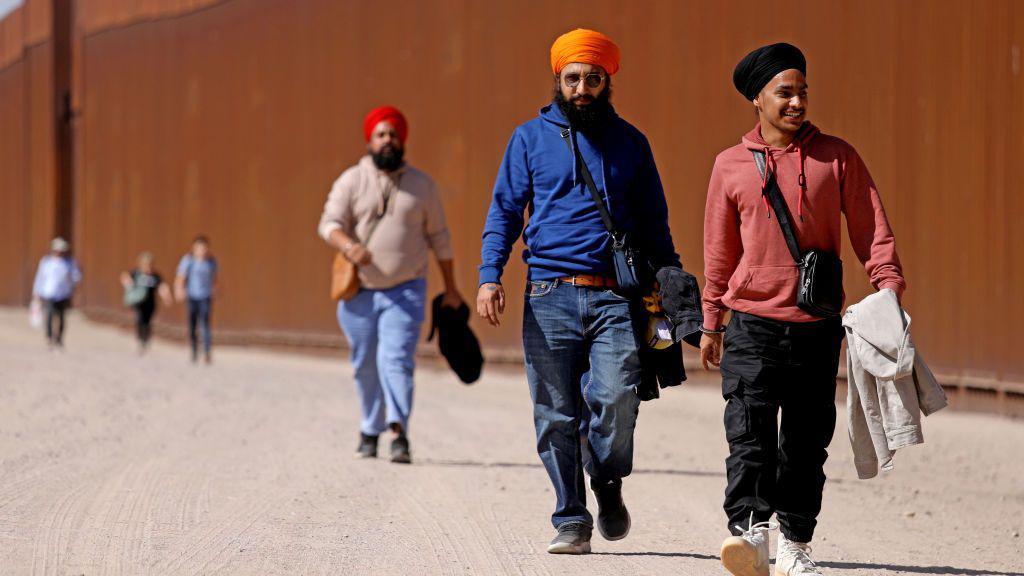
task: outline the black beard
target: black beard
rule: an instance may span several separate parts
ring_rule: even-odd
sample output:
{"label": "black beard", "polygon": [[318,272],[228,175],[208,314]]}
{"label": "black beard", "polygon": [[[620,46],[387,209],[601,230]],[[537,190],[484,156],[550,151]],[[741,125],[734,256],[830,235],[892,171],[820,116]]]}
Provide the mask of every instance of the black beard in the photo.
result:
{"label": "black beard", "polygon": [[601,94],[589,104],[583,107],[578,107],[565,99],[559,87],[557,85],[554,92],[554,101],[567,119],[571,128],[578,131],[589,134],[597,133],[603,130],[613,116],[610,100],[611,96],[611,88],[610,83]]}
{"label": "black beard", "polygon": [[388,172],[394,171],[402,165],[404,153],[404,148],[398,148],[391,146],[384,146],[378,153],[371,153],[372,160],[378,169]]}

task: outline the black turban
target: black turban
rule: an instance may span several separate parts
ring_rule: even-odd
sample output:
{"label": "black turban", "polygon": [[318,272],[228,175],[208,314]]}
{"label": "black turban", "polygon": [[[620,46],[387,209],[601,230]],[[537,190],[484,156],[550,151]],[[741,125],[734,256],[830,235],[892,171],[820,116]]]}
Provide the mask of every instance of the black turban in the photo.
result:
{"label": "black turban", "polygon": [[778,43],[759,48],[746,55],[737,65],[734,71],[733,80],[735,87],[748,100],[753,100],[767,83],[777,74],[788,69],[796,69],[806,76],[806,61],[804,56],[798,48],[788,43]]}

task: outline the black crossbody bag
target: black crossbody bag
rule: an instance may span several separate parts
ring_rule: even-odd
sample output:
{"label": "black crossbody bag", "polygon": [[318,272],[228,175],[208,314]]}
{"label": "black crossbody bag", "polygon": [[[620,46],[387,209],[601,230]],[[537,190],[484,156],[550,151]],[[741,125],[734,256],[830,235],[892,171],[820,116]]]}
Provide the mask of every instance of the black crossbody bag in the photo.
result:
{"label": "black crossbody bag", "polygon": [[[790,215],[778,186],[775,174],[771,173],[764,191],[776,216],[790,252],[799,269],[800,275],[797,297],[797,306],[809,314],[823,318],[837,317],[841,314],[843,295],[843,271],[841,259],[835,254],[822,250],[814,249],[802,252],[798,244]],[[766,167],[765,153],[761,151],[752,151],[759,172],[764,180]]]}
{"label": "black crossbody bag", "polygon": [[632,246],[628,233],[619,231],[616,227],[585,162],[576,148],[572,145],[570,129],[561,129],[561,135],[571,153],[604,224],[612,240],[612,257],[616,281],[620,292],[632,296],[640,294],[649,282],[651,266],[636,248]]}

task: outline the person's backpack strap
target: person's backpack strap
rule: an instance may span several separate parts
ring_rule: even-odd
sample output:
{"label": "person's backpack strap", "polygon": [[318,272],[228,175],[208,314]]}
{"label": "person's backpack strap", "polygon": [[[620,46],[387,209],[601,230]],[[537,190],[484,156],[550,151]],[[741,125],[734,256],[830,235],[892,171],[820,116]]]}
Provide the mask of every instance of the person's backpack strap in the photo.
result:
{"label": "person's backpack strap", "polygon": [[572,142],[570,129],[566,128],[561,130],[561,136],[570,150],[570,152],[574,157],[575,164],[579,169],[589,192],[600,214],[602,220],[606,228],[613,238],[618,239],[619,235],[606,205],[599,192],[587,165],[579,152],[574,146]]}
{"label": "person's backpack strap", "polygon": [[[794,261],[799,265],[802,261],[801,256],[802,252],[798,243],[792,223],[792,219],[778,186],[774,171],[768,175],[768,180],[763,192],[767,197],[776,216],[788,248]],[[762,179],[765,179],[766,163],[765,152],[758,150],[752,150],[756,165]]]}

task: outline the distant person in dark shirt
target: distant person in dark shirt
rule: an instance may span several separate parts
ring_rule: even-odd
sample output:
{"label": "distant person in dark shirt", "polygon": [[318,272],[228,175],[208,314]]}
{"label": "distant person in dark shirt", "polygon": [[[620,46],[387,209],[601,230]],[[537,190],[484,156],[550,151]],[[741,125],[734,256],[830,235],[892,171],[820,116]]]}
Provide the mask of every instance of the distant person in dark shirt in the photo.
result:
{"label": "distant person in dark shirt", "polygon": [[152,332],[151,322],[156,310],[158,294],[165,305],[171,305],[173,301],[170,287],[153,267],[153,254],[144,251],[138,258],[136,268],[130,271],[121,273],[120,280],[125,290],[125,304],[134,308],[136,315],[136,326],[140,356],[147,350]]}

